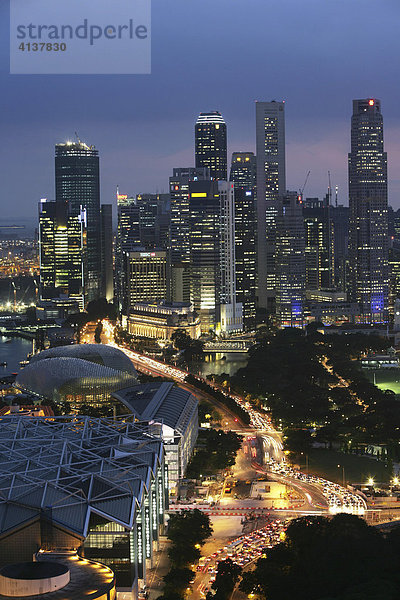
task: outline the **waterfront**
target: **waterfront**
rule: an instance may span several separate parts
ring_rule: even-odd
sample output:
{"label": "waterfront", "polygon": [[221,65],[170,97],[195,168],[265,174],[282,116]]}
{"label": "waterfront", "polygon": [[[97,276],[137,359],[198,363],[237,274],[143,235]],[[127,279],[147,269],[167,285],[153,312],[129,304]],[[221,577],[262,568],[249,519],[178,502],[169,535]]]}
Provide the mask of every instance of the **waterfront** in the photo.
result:
{"label": "waterfront", "polygon": [[[223,354],[207,354],[204,362],[195,364],[195,369],[201,376],[205,377],[210,374],[215,374],[220,375],[224,373],[228,374],[230,376],[234,375],[238,369],[246,366],[248,361],[248,354],[244,353],[225,353]],[[221,360],[223,356],[225,356],[226,360]]]}
{"label": "waterfront", "polygon": [[0,335],[0,363],[7,362],[7,367],[0,367],[0,377],[3,376],[10,375],[19,371],[21,367],[19,363],[27,358],[28,353],[32,352],[32,341],[17,337],[9,338]]}

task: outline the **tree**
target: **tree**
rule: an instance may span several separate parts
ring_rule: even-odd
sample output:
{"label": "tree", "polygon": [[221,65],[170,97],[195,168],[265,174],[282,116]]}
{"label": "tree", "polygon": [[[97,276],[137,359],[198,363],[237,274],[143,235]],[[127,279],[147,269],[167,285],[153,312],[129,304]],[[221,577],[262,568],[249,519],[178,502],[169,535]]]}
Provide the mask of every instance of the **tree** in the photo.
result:
{"label": "tree", "polygon": [[338,514],[331,519],[323,517],[305,517],[292,521],[287,529],[285,540],[268,550],[266,558],[259,559],[255,569],[251,575],[244,574],[241,586],[244,592],[250,588],[269,600],[291,600],[295,598],[299,600],[354,600],[369,597],[361,595],[363,590],[374,590],[378,593],[370,598],[380,598],[376,584],[378,580],[387,593],[384,600],[393,600],[397,599],[400,581],[398,573],[399,548],[376,529],[367,525],[364,520],[352,515]]}
{"label": "tree", "polygon": [[205,514],[197,509],[190,511],[182,511],[171,515],[168,524],[168,537],[175,545],[184,544],[195,546],[196,544],[203,545],[206,539],[211,536],[212,532],[209,517]]}
{"label": "tree", "polygon": [[307,453],[311,450],[312,444],[312,440],[310,432],[306,429],[288,429],[288,428],[284,430],[284,435],[283,437],[285,449],[286,449],[295,454]]}
{"label": "tree", "polygon": [[192,338],[188,335],[184,329],[178,329],[172,334],[171,339],[172,343],[173,342],[174,347],[178,350],[184,350],[190,346],[192,341]]}
{"label": "tree", "polygon": [[94,336],[95,343],[100,344],[101,342],[101,336],[103,328],[103,325],[101,321],[97,324],[95,331]]}
{"label": "tree", "polygon": [[190,569],[186,567],[182,568],[173,568],[164,576],[163,580],[165,584],[164,595],[171,596],[171,594],[176,594],[183,595],[190,583],[193,578],[194,572]]}
{"label": "tree", "polygon": [[236,583],[241,573],[242,569],[229,558],[219,562],[217,571],[216,578],[211,587],[215,592],[213,595],[210,591],[207,595],[207,600],[228,600],[232,593]]}

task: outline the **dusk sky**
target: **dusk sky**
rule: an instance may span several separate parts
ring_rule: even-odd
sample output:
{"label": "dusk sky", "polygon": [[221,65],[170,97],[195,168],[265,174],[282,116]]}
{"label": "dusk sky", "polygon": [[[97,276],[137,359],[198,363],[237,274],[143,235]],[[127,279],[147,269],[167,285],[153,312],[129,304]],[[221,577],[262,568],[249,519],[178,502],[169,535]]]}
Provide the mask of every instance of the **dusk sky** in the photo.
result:
{"label": "dusk sky", "polygon": [[300,189],[309,169],[311,173],[305,192],[307,196],[323,196],[327,187],[327,170],[331,171],[332,183],[339,186],[339,200],[347,205],[347,155],[350,145],[350,121],[353,98],[376,97],[381,99],[389,167],[389,204],[400,208],[400,99],[399,70],[400,44],[400,0],[188,0],[152,0],[152,75],[78,76],[37,76],[9,75],[9,2],[0,0],[1,95],[0,99],[1,219],[35,218],[40,197],[54,198],[54,144],[73,138],[76,130],[82,140],[97,147],[101,157],[101,198],[103,203],[114,202],[116,184],[125,193],[168,191],[168,179],[173,167],[190,166],[194,163],[194,123],[200,111],[219,110],[227,121],[229,153],[242,150],[255,150],[255,100],[286,100],[287,189]]}

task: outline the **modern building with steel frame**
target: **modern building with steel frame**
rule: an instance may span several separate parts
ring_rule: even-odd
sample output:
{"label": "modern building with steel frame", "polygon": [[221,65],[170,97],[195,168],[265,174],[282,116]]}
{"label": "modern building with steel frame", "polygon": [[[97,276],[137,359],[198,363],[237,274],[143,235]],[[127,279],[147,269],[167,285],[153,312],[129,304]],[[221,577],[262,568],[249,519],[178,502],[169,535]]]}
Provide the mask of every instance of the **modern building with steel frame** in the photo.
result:
{"label": "modern building with steel frame", "polygon": [[32,560],[32,556],[39,551],[78,551],[79,555],[105,564],[116,573],[117,587],[133,589],[133,598],[137,597],[138,588],[146,581],[146,569],[152,565],[153,550],[157,547],[159,535],[164,525],[164,514],[168,506],[168,471],[164,464],[164,451],[162,439],[153,434],[148,424],[134,422],[133,417],[125,416],[119,419],[95,419],[83,416],[44,418],[8,416],[0,418],[0,565]]}

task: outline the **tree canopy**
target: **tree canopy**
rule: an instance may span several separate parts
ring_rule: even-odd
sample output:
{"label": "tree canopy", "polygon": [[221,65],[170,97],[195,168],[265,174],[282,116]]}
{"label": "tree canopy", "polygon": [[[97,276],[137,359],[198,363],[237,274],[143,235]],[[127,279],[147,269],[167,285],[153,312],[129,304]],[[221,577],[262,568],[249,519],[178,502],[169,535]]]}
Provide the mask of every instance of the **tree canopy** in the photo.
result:
{"label": "tree canopy", "polygon": [[400,556],[400,530],[395,530],[386,537],[377,529],[367,525],[365,521],[353,515],[340,514],[331,519],[323,517],[305,517],[292,521],[287,530],[285,540],[267,551],[266,557],[258,560],[255,570],[244,575],[241,587],[245,592],[256,591],[269,600],[357,600],[366,598],[392,600],[399,598],[400,588],[400,574],[398,568]]}

